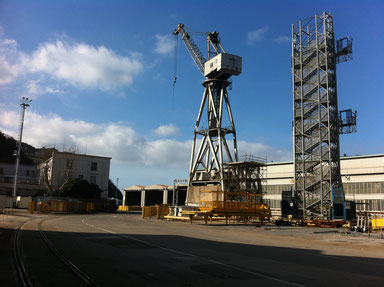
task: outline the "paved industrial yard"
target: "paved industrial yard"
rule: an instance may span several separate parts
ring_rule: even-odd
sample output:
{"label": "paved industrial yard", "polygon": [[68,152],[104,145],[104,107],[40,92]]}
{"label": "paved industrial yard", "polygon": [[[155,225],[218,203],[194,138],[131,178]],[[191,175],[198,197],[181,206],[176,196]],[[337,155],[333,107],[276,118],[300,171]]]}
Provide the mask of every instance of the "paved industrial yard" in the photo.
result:
{"label": "paved industrial yard", "polygon": [[17,286],[14,268],[11,263],[11,239],[15,227],[26,220],[30,220],[24,225],[20,241],[22,256],[27,272],[35,286],[87,286],[57,259],[44,243],[38,230],[38,223],[42,222],[41,227],[47,237],[57,250],[92,279],[97,285],[104,286],[248,286],[256,285],[261,286],[382,286],[384,282],[384,240],[331,232],[340,230],[288,227],[233,225],[227,226],[219,222],[209,225],[198,222],[191,224],[183,222],[168,222],[164,220],[143,219],[137,214],[105,214],[83,215],[29,215],[22,210],[12,216],[1,217],[0,241],[4,252],[0,253],[0,286]]}

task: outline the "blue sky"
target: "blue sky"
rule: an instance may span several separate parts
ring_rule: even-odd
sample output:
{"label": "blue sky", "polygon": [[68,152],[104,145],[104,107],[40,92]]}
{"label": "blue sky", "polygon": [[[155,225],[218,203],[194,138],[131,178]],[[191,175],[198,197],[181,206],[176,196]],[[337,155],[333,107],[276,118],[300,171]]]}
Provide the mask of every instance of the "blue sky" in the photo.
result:
{"label": "blue sky", "polygon": [[[228,53],[239,55],[243,57],[243,73],[233,79],[233,88],[229,93],[237,131],[240,154],[250,153],[276,161],[292,159],[292,82],[290,66],[291,44],[291,24],[325,10],[333,15],[336,39],[347,36],[353,37],[353,60],[338,65],[339,109],[352,108],[358,110],[358,134],[341,135],[341,153],[350,155],[384,153],[383,105],[384,75],[383,69],[384,27],[384,1],[235,1],[163,1],[13,1],[1,0],[0,5],[0,130],[14,136],[17,132],[19,101],[23,95],[34,99],[26,114],[24,141],[37,147],[50,146],[67,149],[74,144],[79,152],[113,157],[110,179],[120,178],[120,188],[136,184],[150,185],[154,183],[171,184],[174,178],[186,178],[194,126],[203,90],[201,83],[203,79],[179,38],[177,58],[177,81],[174,92],[172,86],[174,71],[174,39],[171,33],[180,22],[197,31],[219,31],[223,46]],[[191,34],[202,50],[206,54],[205,38]]]}

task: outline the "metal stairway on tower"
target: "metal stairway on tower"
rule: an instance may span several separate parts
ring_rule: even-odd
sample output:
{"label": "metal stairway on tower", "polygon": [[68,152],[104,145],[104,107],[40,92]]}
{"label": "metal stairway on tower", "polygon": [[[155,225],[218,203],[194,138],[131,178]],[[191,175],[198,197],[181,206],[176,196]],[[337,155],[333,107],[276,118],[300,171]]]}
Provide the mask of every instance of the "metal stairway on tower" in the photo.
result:
{"label": "metal stairway on tower", "polygon": [[293,127],[294,149],[295,195],[298,204],[299,216],[304,219],[310,218],[330,218],[332,205],[331,190],[335,188],[342,188],[340,169],[340,158],[339,135],[356,131],[356,114],[350,110],[338,111],[336,76],[336,64],[351,59],[352,47],[352,41],[348,37],[335,41],[333,27],[333,19],[331,14],[324,12],[322,14],[311,17],[292,25],[292,65],[293,87]]}

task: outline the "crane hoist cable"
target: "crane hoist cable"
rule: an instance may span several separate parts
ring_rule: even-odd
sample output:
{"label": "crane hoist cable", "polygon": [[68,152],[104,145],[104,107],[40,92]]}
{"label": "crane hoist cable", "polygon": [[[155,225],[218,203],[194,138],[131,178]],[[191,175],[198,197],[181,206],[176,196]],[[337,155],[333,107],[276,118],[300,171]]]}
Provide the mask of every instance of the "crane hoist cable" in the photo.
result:
{"label": "crane hoist cable", "polygon": [[175,87],[177,79],[177,73],[178,53],[178,39],[177,35],[175,35],[174,48],[174,63],[173,76],[172,93],[172,110],[174,109],[175,91]]}
{"label": "crane hoist cable", "polygon": [[177,60],[178,54],[177,56],[178,50],[178,35],[175,35],[174,48],[174,73],[173,84],[173,88],[174,88],[176,83],[177,77],[177,62],[178,58]]}

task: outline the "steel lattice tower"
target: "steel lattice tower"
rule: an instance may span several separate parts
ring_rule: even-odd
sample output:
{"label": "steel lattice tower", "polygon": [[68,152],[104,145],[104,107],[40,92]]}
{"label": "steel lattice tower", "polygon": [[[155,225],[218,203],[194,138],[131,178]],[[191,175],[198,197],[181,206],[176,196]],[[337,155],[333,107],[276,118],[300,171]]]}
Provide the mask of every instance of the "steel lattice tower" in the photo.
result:
{"label": "steel lattice tower", "polygon": [[[336,73],[336,64],[351,59],[352,42],[348,37],[337,41],[337,48],[335,43],[332,14],[324,12],[320,15],[316,15],[292,25],[292,64],[293,86],[293,130],[294,152],[295,194],[299,211],[299,217],[305,218],[310,217],[330,218],[330,212],[332,204],[331,188],[342,188],[342,184],[340,172],[340,158],[339,135],[343,125],[339,118],[337,96]],[[347,47],[342,45],[346,39]],[[354,121],[355,125],[357,120],[354,116]]]}
{"label": "steel lattice tower", "polygon": [[[238,161],[236,133],[233,117],[230,105],[228,93],[226,88],[231,83],[226,80],[216,79],[212,79],[202,82],[205,88],[195,127],[193,141],[190,164],[189,180],[190,184],[194,181],[213,181],[219,183],[223,186],[224,160],[224,154],[229,162]],[[208,123],[207,129],[201,126],[201,121],[205,105]],[[228,145],[226,136],[231,134],[233,138],[233,155]],[[223,127],[223,116],[224,112],[228,114],[230,126]],[[210,179],[196,178],[196,172],[208,174]],[[197,140],[199,136],[201,139],[199,145]]]}

